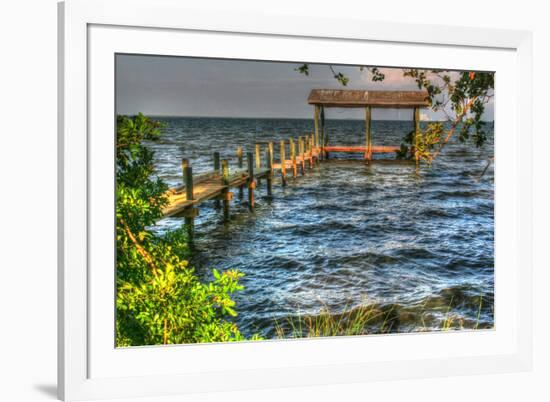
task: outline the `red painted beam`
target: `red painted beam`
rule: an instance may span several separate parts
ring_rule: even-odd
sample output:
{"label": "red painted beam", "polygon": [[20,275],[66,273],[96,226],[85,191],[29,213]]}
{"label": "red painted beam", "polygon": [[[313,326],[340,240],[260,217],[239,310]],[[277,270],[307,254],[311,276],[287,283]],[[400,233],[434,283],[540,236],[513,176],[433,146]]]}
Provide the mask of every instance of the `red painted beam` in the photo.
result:
{"label": "red painted beam", "polygon": [[[347,146],[343,145],[341,146],[327,146],[323,148],[327,152],[336,152],[357,153],[366,153],[366,146]],[[397,152],[401,150],[401,146],[371,146],[372,153],[388,153]]]}

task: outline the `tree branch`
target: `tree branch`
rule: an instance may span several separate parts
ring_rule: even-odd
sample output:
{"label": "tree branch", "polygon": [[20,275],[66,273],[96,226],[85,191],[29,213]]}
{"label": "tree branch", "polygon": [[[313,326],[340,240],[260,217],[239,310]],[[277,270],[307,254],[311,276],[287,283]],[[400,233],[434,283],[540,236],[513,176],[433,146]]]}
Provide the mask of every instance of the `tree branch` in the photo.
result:
{"label": "tree branch", "polygon": [[468,101],[465,105],[461,113],[457,118],[453,124],[447,135],[439,148],[434,153],[430,158],[430,161],[433,161],[439,154],[443,149],[455,132],[458,125],[462,120],[467,113],[473,103],[477,99],[477,95]]}
{"label": "tree branch", "polygon": [[120,218],[119,220],[123,227],[125,232],[129,238],[135,246],[137,251],[142,257],[150,267],[154,276],[158,276],[158,268],[157,268],[153,258],[145,249],[139,242],[123,218]]}

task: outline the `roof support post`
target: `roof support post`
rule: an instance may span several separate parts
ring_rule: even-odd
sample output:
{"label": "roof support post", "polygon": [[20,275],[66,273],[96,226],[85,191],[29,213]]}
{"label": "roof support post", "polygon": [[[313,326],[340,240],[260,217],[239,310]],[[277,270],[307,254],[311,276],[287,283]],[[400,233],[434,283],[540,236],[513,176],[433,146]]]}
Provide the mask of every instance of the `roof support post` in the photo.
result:
{"label": "roof support post", "polygon": [[316,146],[319,146],[320,131],[319,128],[319,117],[320,107],[317,105],[315,105],[314,108],[314,122],[315,136],[315,140]]}
{"label": "roof support post", "polygon": [[366,136],[365,153],[365,157],[364,155],[365,160],[370,161],[372,158],[372,147],[371,124],[371,107],[366,105],[365,110],[365,130]]}
{"label": "roof support post", "polygon": [[420,108],[415,106],[413,115],[414,127],[413,149],[412,152],[414,156],[417,166],[419,163],[419,153],[417,152],[419,140],[420,128]]}
{"label": "roof support post", "polygon": [[326,155],[328,160],[328,156],[329,155],[324,152],[324,147],[329,144],[328,143],[328,138],[325,137],[325,117],[324,106],[320,106],[320,121],[321,141],[321,148],[320,153],[323,159],[324,159]]}

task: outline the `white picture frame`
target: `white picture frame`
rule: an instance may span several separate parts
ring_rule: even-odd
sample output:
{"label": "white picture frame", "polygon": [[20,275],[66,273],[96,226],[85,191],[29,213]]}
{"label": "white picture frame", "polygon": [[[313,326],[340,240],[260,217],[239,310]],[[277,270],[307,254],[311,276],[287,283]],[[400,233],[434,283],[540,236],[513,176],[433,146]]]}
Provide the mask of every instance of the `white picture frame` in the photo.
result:
{"label": "white picture frame", "polygon": [[[149,396],[198,392],[296,386],[376,380],[529,370],[532,362],[531,271],[532,218],[531,213],[531,154],[532,38],[529,32],[345,20],[326,20],[296,16],[228,14],[218,15],[203,9],[186,9],[180,1],[70,0],[59,4],[59,364],[58,383],[59,397],[65,400]],[[114,92],[113,55],[121,52],[132,53],[297,61],[322,61],[368,64],[359,56],[368,48],[371,64],[492,70],[497,72],[495,121],[496,183],[495,331],[461,331],[457,333],[354,337],[292,341],[115,349],[112,339],[114,299],[97,295],[113,294],[112,249],[100,242],[113,230],[102,217],[112,216],[113,185],[109,183],[110,166],[99,162],[112,157],[112,145]],[[520,132],[522,146],[515,146]]]}

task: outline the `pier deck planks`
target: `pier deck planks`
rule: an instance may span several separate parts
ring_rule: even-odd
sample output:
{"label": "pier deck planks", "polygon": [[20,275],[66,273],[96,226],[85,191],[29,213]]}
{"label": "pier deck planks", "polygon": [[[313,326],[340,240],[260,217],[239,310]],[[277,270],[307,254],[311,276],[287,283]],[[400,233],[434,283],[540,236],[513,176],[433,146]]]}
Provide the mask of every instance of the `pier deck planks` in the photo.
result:
{"label": "pier deck planks", "polygon": [[[166,194],[168,198],[168,204],[163,210],[164,217],[168,217],[176,215],[186,209],[200,204],[205,201],[221,196],[224,190],[231,188],[238,188],[244,185],[248,182],[248,172],[244,171],[233,173],[230,177],[228,185],[222,184],[222,179],[220,173],[209,173],[196,177],[199,179],[193,181],[194,186],[193,196],[193,200],[188,200],[186,195],[184,186],[179,186],[170,190]],[[257,171],[254,175],[255,179],[266,177],[271,171],[267,169]]]}

